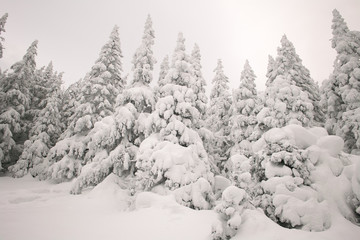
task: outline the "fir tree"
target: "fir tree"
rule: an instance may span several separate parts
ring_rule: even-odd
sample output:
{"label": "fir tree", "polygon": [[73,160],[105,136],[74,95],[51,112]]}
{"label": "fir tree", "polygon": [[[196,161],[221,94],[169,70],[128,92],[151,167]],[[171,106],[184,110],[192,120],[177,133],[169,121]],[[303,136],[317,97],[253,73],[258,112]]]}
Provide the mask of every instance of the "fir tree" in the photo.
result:
{"label": "fir tree", "polygon": [[42,164],[47,155],[50,148],[54,146],[64,128],[61,116],[61,80],[62,74],[52,73],[52,63],[51,66],[51,71],[46,71],[48,81],[46,85],[48,88],[48,92],[46,97],[43,101],[45,105],[37,114],[34,120],[35,124],[30,131],[30,138],[24,144],[24,149],[19,159],[16,164],[9,167],[9,170],[14,177],[21,177],[27,174],[29,169],[32,176],[36,176],[44,170]]}
{"label": "fir tree", "polygon": [[[173,55],[171,68],[165,78],[166,83],[160,90],[160,96],[162,96],[157,102],[155,109],[151,116],[153,124],[154,133],[144,140],[140,147],[140,151],[136,161],[137,173],[136,171],[138,189],[143,189],[148,190],[159,184],[163,184],[169,189],[176,190],[176,197],[179,202],[193,208],[205,208],[209,207],[209,203],[207,202],[212,176],[210,172],[210,165],[201,140],[198,134],[195,130],[200,114],[196,107],[196,96],[192,88],[195,81],[189,56],[185,53],[185,40],[181,32],[179,33],[176,47]],[[200,196],[195,200],[193,193],[197,193]],[[176,160],[182,155],[180,163]],[[195,201],[200,198],[202,203]],[[171,154],[165,154],[168,150]],[[203,186],[200,190],[198,186]],[[165,160],[167,164],[163,164]]]}
{"label": "fir tree", "polygon": [[304,126],[319,125],[323,118],[323,113],[319,104],[319,88],[311,78],[309,71],[302,65],[302,61],[296,53],[293,45],[284,34],[281,40],[281,47],[278,48],[278,55],[275,62],[274,69],[268,74],[269,78],[267,82],[268,84],[265,93],[265,106],[257,116],[258,120],[265,130],[274,127],[281,127],[292,121],[296,121]]}
{"label": "fir tree", "polygon": [[195,83],[193,87],[194,92],[196,95],[196,107],[198,110],[200,114],[202,119],[204,118],[206,111],[206,107],[208,100],[205,91],[206,82],[202,75],[201,69],[202,67],[200,62],[201,60],[200,47],[196,44],[195,44],[191,54],[191,61],[194,73]]}
{"label": "fir tree", "polygon": [[90,185],[95,185],[102,181],[106,176],[112,172],[119,176],[132,176],[135,170],[135,158],[140,144],[147,135],[146,126],[147,119],[149,115],[153,110],[155,106],[155,96],[153,91],[149,85],[152,80],[152,73],[154,65],[157,62],[153,56],[152,48],[155,36],[150,16],[148,16],[145,24],[145,28],[141,44],[134,54],[133,61],[133,78],[130,85],[124,90],[122,94],[118,95],[117,104],[114,114],[97,123],[94,128],[87,136],[89,142],[88,145],[89,150],[85,156],[86,168],[80,176],[77,181],[73,186],[72,193],[80,193],[83,187]]}
{"label": "fir tree", "polygon": [[275,79],[272,76],[273,73],[275,68],[275,60],[270,54],[268,57],[268,63],[266,77],[267,77],[266,86],[266,87],[270,86],[272,82]]}
{"label": "fir tree", "polygon": [[152,25],[152,21],[150,15],[148,15],[145,25],[144,34],[143,32],[142,43],[140,47],[139,47],[134,55],[132,63],[133,63],[133,71],[134,75],[132,84],[134,85],[138,82],[144,85],[148,85],[152,80],[152,72],[154,65],[157,62],[153,56],[152,47],[154,43],[155,34]]}
{"label": "fir tree", "polygon": [[44,167],[45,171],[40,174],[40,179],[49,178],[60,181],[78,176],[81,171],[82,166],[90,159],[85,157],[91,154],[94,149],[87,147],[91,139],[87,136],[94,127],[95,123],[112,114],[113,114],[117,96],[121,93],[125,85],[125,79],[121,77],[122,68],[120,43],[117,26],[115,26],[111,32],[109,40],[102,48],[99,56],[91,70],[82,82],[77,85],[81,88],[75,102],[68,107],[71,112],[74,107],[74,114],[70,117],[71,121],[65,132],[61,136],[62,141],[58,141],[54,147],[50,149]]}
{"label": "fir tree", "polygon": [[[6,13],[0,18],[0,35],[1,35],[2,32],[5,32],[5,27],[4,29],[7,20],[8,14]],[[2,41],[4,41],[4,38],[0,36],[0,54],[0,58],[4,57],[3,56],[3,50],[4,48],[2,44]]]}
{"label": "fir tree", "polygon": [[340,13],[336,9],[333,11],[332,30],[333,35],[332,42],[332,47],[336,50],[337,54],[334,64],[334,69],[328,80],[323,85],[323,94],[322,103],[325,108],[327,113],[326,128],[332,134],[336,134],[342,137],[345,142],[345,150],[349,152],[360,147],[360,139],[359,135],[360,127],[360,81],[360,33],[355,31],[350,31]]}
{"label": "fir tree", "polygon": [[232,100],[228,84],[229,82],[227,77],[224,73],[223,68],[222,61],[218,59],[217,66],[214,71],[216,75],[212,81],[213,85],[211,92],[210,99],[210,105],[208,109],[206,123],[207,128],[214,133],[214,141],[208,149],[209,153],[220,168],[221,169],[225,161],[228,159],[230,145],[230,121]]}
{"label": "fir tree", "polygon": [[166,84],[165,79],[166,76],[170,68],[169,63],[169,59],[168,55],[166,55],[163,60],[160,66],[160,69],[158,81],[158,87],[159,89],[163,87]]}
{"label": "fir tree", "polygon": [[257,123],[256,116],[258,110],[257,107],[258,103],[256,87],[255,82],[256,77],[248,61],[246,60],[243,71],[241,72],[240,83],[239,88],[233,91],[232,111],[231,124],[231,134],[233,143],[237,144],[244,140],[256,140],[260,137],[256,136],[255,127]]}
{"label": "fir tree", "polygon": [[31,96],[29,90],[29,82],[33,80],[36,66],[35,57],[37,53],[37,41],[34,41],[28,49],[22,60],[11,66],[13,72],[9,73],[3,81],[2,92],[3,90],[4,108],[0,109],[0,157],[0,161],[6,168],[6,165],[10,165],[16,162],[22,151],[23,144],[28,138],[28,128],[26,125],[26,113],[30,107]]}
{"label": "fir tree", "polygon": [[96,60],[95,64],[85,78],[79,95],[76,100],[80,103],[77,107],[72,117],[72,121],[67,129],[65,134],[69,137],[77,133],[84,133],[93,128],[94,123],[113,113],[117,95],[121,92],[125,85],[124,79],[121,76],[122,66],[121,59],[122,55],[120,47],[120,43],[117,26],[115,26],[112,31],[108,42],[102,47],[99,58]]}
{"label": "fir tree", "polygon": [[[81,104],[77,101],[76,97],[80,95],[83,83],[83,79],[79,79],[78,81],[70,85],[65,91],[63,95],[62,105],[62,109],[63,115],[62,113],[63,121],[62,119],[66,129],[70,124],[74,115],[75,117],[75,111],[77,107]],[[61,137],[65,137],[64,135]]]}

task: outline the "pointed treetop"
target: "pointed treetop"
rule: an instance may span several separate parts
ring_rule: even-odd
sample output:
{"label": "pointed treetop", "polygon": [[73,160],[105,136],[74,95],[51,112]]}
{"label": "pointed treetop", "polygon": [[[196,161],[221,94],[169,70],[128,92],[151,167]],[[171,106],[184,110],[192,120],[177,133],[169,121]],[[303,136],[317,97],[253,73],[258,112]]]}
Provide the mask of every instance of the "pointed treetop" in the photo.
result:
{"label": "pointed treetop", "polygon": [[282,37],[280,43],[281,41],[281,46],[284,47],[290,47],[294,48],[293,44],[291,43],[293,42],[290,42],[285,33]]}
{"label": "pointed treetop", "polygon": [[332,26],[332,30],[333,38],[331,39],[332,43],[332,47],[335,48],[336,46],[344,37],[349,31],[349,29],[344,19],[341,15],[337,9],[334,9],[332,13],[333,13]]}
{"label": "pointed treetop", "polygon": [[155,33],[152,27],[152,22],[150,14],[147,17],[147,19],[145,23],[143,38],[143,40],[152,40],[152,42],[149,44],[153,44],[153,39],[155,38]]}
{"label": "pointed treetop", "polygon": [[[248,60],[247,59],[244,65],[243,71],[241,72],[240,83],[240,88],[245,87],[252,90],[252,91],[256,88],[255,81],[256,75],[255,75],[253,70],[250,65]],[[256,91],[255,92],[256,94]]]}
{"label": "pointed treetop", "polygon": [[45,75],[47,73],[51,73],[52,75],[53,71],[53,63],[51,60],[45,70]]}
{"label": "pointed treetop", "polygon": [[29,47],[27,50],[26,54],[23,57],[22,61],[18,62],[11,66],[11,69],[13,69],[15,73],[16,72],[20,71],[21,69],[25,67],[27,69],[26,71],[34,72],[36,68],[35,56],[37,55],[37,46],[38,42],[36,39]]}
{"label": "pointed treetop", "polygon": [[220,59],[219,58],[217,62],[217,66],[214,70],[215,74],[215,76],[212,81],[213,85],[211,92],[210,98],[214,98],[225,95],[229,95],[227,90],[229,90],[229,86],[228,85],[229,81],[227,76],[224,73],[223,69],[222,60]]}
{"label": "pointed treetop", "polygon": [[172,59],[172,67],[176,66],[175,65],[175,62],[179,60],[184,60],[186,59],[185,46],[185,39],[182,32],[179,32],[178,34],[177,43]]}
{"label": "pointed treetop", "polygon": [[156,62],[156,60],[153,56],[152,46],[154,45],[154,41],[155,35],[154,31],[152,27],[152,22],[149,14],[145,24],[143,36],[141,45],[137,49],[134,55],[132,60],[133,66],[132,70],[134,71],[132,84],[139,83],[146,85],[150,84],[152,80],[152,71]]}
{"label": "pointed treetop", "polygon": [[182,32],[179,32],[178,35],[177,41],[177,45],[175,50],[177,51],[180,50],[185,51],[185,39]]}
{"label": "pointed treetop", "polygon": [[112,30],[110,35],[110,39],[114,40],[112,39],[117,38],[118,38],[119,34],[119,27],[116,25],[115,24]]}
{"label": "pointed treetop", "polygon": [[285,34],[282,38],[281,41],[281,45],[277,50],[278,54],[275,65],[278,67],[277,71],[281,73],[285,73],[292,69],[295,63],[301,64],[303,62],[302,61],[296,52],[293,43],[289,41]]}
{"label": "pointed treetop", "polygon": [[86,78],[95,79],[99,77],[104,78],[106,84],[109,81],[122,87],[123,87],[125,81],[121,78],[122,66],[121,60],[122,52],[120,46],[120,40],[118,31],[119,27],[115,25],[113,28],[108,41],[101,49],[99,56],[91,70],[90,73],[88,73]]}
{"label": "pointed treetop", "polygon": [[267,70],[266,77],[270,77],[267,75],[271,74],[272,70],[273,71],[275,67],[275,59],[270,55],[268,55],[268,61]]}
{"label": "pointed treetop", "polygon": [[[201,67],[202,69],[201,62],[201,58],[200,49],[198,45],[198,44],[195,43],[191,54],[191,59],[192,65],[194,69],[195,72],[194,73],[197,78],[202,78]],[[205,80],[202,84],[206,85]]]}
{"label": "pointed treetop", "polygon": [[164,86],[166,83],[165,78],[170,68],[169,65],[169,57],[170,56],[166,55],[163,60],[160,66],[160,70],[159,74],[158,85],[160,87]]}
{"label": "pointed treetop", "polygon": [[[223,60],[219,59],[217,61],[217,67],[212,71],[215,72],[217,74],[223,74],[223,66],[222,61]],[[214,79],[215,81],[215,78]]]}
{"label": "pointed treetop", "polygon": [[195,43],[191,54],[193,61],[195,60],[196,61],[200,62],[201,58],[200,51],[200,49],[197,43]]}

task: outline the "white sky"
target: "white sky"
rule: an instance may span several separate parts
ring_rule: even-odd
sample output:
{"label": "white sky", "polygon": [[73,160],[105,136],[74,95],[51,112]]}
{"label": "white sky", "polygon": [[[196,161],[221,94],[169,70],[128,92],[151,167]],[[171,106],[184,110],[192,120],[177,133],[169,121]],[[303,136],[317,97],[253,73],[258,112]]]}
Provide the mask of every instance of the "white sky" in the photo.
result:
{"label": "white sky", "polygon": [[118,24],[122,51],[124,56],[123,60],[124,76],[128,73],[132,78],[131,67],[132,56],[140,43],[147,14],[151,15],[155,32],[154,55],[158,62],[155,67],[154,80],[157,80],[160,63],[166,54],[171,56],[176,44],[177,33],[181,31],[186,39],[187,50],[190,54],[195,41],[201,47],[203,74],[210,88],[214,74],[213,70],[219,57],[223,60],[225,74],[229,77],[231,88],[238,88],[241,70],[247,58],[257,75],[256,83],[259,90],[264,90],[265,76],[269,53],[275,57],[282,35],[286,34],[289,40],[293,42],[297,51],[305,66],[309,69],[314,80],[320,82],[328,77],[332,70],[335,52],[330,46],[332,11],[336,7],[345,19],[350,29],[360,31],[360,0],[219,0],[96,0],[1,0],[0,17],[6,12],[10,15],[5,26],[6,32],[1,35],[5,38],[4,56],[0,61],[0,66],[3,70],[10,67],[15,62],[21,59],[28,47],[35,39],[39,40],[38,49],[37,66],[42,67],[52,60],[56,70],[65,72],[63,79],[67,85],[83,77],[91,68],[97,58],[101,48],[105,44],[114,25]]}

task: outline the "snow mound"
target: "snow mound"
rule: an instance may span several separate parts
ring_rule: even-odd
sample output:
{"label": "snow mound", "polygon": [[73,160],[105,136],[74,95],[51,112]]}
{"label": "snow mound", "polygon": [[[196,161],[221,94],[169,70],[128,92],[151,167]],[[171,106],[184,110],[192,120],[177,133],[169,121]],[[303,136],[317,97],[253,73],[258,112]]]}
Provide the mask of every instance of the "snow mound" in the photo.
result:
{"label": "snow mound", "polygon": [[334,157],[338,157],[338,156],[343,149],[344,145],[344,142],[342,138],[338,136],[330,135],[332,136],[324,136],[318,139],[316,143],[316,145],[325,150],[332,156]]}
{"label": "snow mound", "polygon": [[203,160],[208,160],[199,158],[198,150],[194,144],[186,147],[166,141],[159,142],[158,140],[155,140],[155,145],[152,139],[157,138],[157,136],[153,136],[148,141],[144,140],[139,149],[140,152],[136,166],[138,167],[137,177],[141,188],[149,189],[163,181],[166,187],[170,189],[175,189],[181,186],[184,186],[195,182],[202,177],[212,183],[212,176],[209,170],[209,165]]}
{"label": "snow mound", "polygon": [[110,195],[115,195],[120,192],[123,193],[127,193],[126,188],[127,182],[123,181],[125,180],[116,175],[112,173],[111,173],[100,183],[93,188],[87,196],[95,198],[100,197],[107,197]]}
{"label": "snow mound", "polygon": [[155,207],[158,208],[171,208],[182,207],[176,201],[174,196],[172,195],[162,196],[152,192],[140,192],[135,196],[135,200],[134,205],[136,210],[147,208]]}
{"label": "snow mound", "polygon": [[95,201],[102,205],[105,201],[108,206],[115,209],[119,211],[124,211],[128,210],[132,208],[133,201],[132,197],[126,187],[128,183],[116,175],[112,173],[106,177],[102,182],[97,185],[87,194],[85,196],[90,199]]}
{"label": "snow mound", "polygon": [[339,213],[356,224],[359,220],[360,203],[359,199],[360,187],[359,175],[360,169],[357,165],[360,160],[358,156],[345,154],[342,150],[345,142],[338,136],[329,136],[324,128],[319,127],[307,129],[298,125],[291,124],[282,128],[274,128],[265,133],[262,138],[252,145],[255,152],[251,171],[254,177],[259,180],[259,184],[249,191],[255,196],[254,202],[255,206],[261,207],[267,216],[284,226],[291,228],[298,228],[310,231],[321,231],[331,228],[333,216]]}

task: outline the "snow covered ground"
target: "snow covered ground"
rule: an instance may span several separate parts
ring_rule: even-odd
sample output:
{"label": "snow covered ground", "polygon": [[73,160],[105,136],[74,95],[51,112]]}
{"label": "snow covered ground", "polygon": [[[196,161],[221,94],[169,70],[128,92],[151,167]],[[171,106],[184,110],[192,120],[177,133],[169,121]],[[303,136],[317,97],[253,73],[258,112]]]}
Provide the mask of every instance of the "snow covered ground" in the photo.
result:
{"label": "snow covered ground", "polygon": [[[126,191],[121,188],[121,183],[115,175],[111,175],[95,188],[85,191],[80,195],[73,195],[69,194],[71,183],[52,184],[48,182],[40,182],[28,175],[23,178],[17,179],[6,176],[0,176],[0,240],[30,239],[43,240],[100,239],[108,240],[115,239],[143,239],[170,240],[180,239],[192,240],[211,239],[211,231],[213,223],[217,221],[217,214],[211,210],[195,211],[177,204],[172,196],[163,196],[147,192],[138,194],[136,198],[128,195]],[[334,208],[330,215],[332,219],[332,225],[328,230],[321,232],[310,232],[283,228],[270,220],[259,210],[246,210],[243,216],[243,223],[234,239],[275,239],[279,240],[284,239],[300,240],[307,239],[319,239],[336,240],[341,239],[352,240],[359,239],[360,233],[360,228],[342,217],[338,210]]]}

